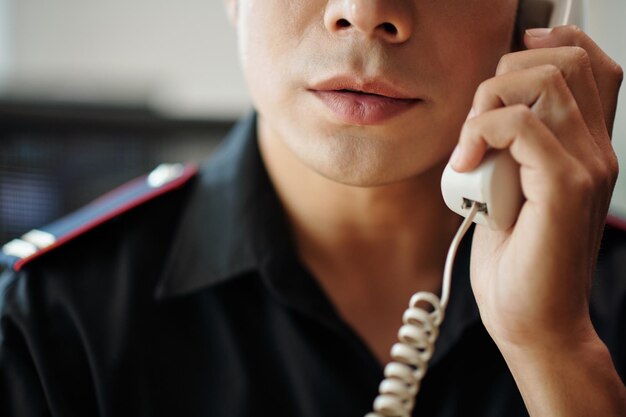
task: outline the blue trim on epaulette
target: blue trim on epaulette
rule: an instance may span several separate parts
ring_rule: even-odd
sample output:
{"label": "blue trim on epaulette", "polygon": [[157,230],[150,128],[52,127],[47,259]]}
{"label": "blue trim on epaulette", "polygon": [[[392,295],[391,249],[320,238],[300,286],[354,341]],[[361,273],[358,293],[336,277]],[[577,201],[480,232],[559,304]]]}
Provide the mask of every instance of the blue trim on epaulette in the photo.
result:
{"label": "blue trim on epaulette", "polygon": [[148,175],[136,179],[108,193],[73,213],[42,228],[31,231],[3,246],[0,252],[0,265],[4,265],[17,271],[21,269],[25,264],[106,222],[146,202],[183,186],[197,174],[199,168],[194,164],[185,165],[179,164],[162,164]]}

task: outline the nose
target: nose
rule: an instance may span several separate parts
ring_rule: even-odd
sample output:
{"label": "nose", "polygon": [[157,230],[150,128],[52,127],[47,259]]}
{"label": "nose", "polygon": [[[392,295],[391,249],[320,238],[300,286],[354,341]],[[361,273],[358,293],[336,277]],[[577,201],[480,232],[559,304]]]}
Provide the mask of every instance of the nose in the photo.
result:
{"label": "nose", "polygon": [[413,14],[409,2],[402,0],[330,0],[326,8],[324,16],[324,23],[327,30],[333,34],[344,35],[357,32],[372,38],[377,38],[389,43],[402,43],[408,40],[411,36],[413,24]]}

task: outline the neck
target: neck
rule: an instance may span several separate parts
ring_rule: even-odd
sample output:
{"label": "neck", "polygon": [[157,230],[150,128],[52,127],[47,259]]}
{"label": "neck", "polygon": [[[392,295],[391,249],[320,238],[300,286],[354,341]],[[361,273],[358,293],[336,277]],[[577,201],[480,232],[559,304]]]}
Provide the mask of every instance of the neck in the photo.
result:
{"label": "neck", "polygon": [[447,250],[460,219],[446,208],[440,193],[439,186],[443,164],[413,178],[382,186],[360,187],[342,184],[324,177],[300,162],[279,138],[271,137],[260,122],[259,133],[261,154],[272,182],[287,213],[300,257],[319,279],[339,277],[351,286],[360,285],[377,291],[378,286],[389,283],[434,291],[439,287]]}

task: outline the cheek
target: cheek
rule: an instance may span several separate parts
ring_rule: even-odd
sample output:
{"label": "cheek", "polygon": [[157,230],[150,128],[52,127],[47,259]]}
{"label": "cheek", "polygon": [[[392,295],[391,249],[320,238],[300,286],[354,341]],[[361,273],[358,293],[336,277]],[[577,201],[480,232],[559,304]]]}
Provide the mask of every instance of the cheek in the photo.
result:
{"label": "cheek", "polygon": [[436,49],[440,51],[445,76],[450,80],[460,81],[463,87],[475,90],[479,83],[493,76],[500,58],[511,50],[516,8],[509,5],[490,14],[486,14],[470,19],[465,19],[456,25],[452,25],[449,31],[439,31],[442,35],[438,40],[439,44]]}
{"label": "cheek", "polygon": [[240,12],[238,31],[238,41],[240,61],[244,75],[253,98],[259,96],[267,96],[267,89],[272,80],[266,77],[275,77],[276,68],[282,67],[275,65],[276,58],[280,56],[280,49],[275,38],[277,32],[269,30],[267,26],[267,21],[273,21],[279,17],[274,17],[270,8],[257,7],[258,2],[245,1]]}
{"label": "cheek", "polygon": [[242,2],[238,32],[240,60],[245,78],[254,101],[258,108],[264,108],[271,102],[284,106],[289,104],[289,98],[287,92],[292,88],[293,78],[289,72],[297,66],[293,61],[296,57],[293,53],[300,43],[310,20],[320,14],[315,12],[319,0],[304,2],[297,0],[248,0]]}
{"label": "cheek", "polygon": [[498,62],[502,56],[510,51],[512,39],[516,8],[513,4],[499,11],[492,16],[487,15],[478,17],[474,19],[459,19],[459,24],[451,25],[449,29],[445,31],[439,30],[437,37],[433,41],[433,50],[436,51],[437,66],[440,70],[437,78],[442,82],[439,86],[438,106],[442,110],[439,114],[442,123],[449,126],[460,126],[464,122],[466,114],[470,107],[476,90],[481,82],[494,76]]}

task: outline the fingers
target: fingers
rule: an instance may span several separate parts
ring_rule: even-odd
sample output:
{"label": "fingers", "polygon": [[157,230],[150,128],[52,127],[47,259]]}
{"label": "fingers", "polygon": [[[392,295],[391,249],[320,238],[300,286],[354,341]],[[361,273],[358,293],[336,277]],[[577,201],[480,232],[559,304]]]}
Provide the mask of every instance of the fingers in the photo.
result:
{"label": "fingers", "polygon": [[[521,166],[521,176],[523,191],[527,200],[545,205],[555,200],[562,201],[565,193],[567,195],[580,186],[580,176],[587,174],[587,170],[571,156],[552,132],[539,118],[537,114],[524,105],[514,105],[493,110],[467,120],[461,133],[460,145],[466,149],[485,150],[487,146],[497,149],[509,149],[513,157]],[[481,151],[461,154],[465,164],[475,164],[482,158]]]}
{"label": "fingers", "polygon": [[476,165],[481,159],[488,147],[499,149],[509,148],[514,159],[522,165],[535,169],[545,168],[547,170],[551,170],[553,166],[552,162],[555,156],[565,153],[562,146],[550,130],[527,105],[518,104],[487,112],[467,120],[461,132],[459,145],[466,151],[461,154],[463,159],[455,161],[453,165]]}
{"label": "fingers", "polygon": [[[579,158],[583,159],[598,152],[596,144],[589,138],[589,134],[584,121],[560,70],[552,65],[544,65],[505,74],[488,80],[482,83],[475,94],[473,108],[475,115],[482,115],[498,108],[517,105],[521,105],[533,111],[545,127],[556,137],[561,139],[563,147],[570,153]],[[460,140],[459,145],[459,151],[464,157],[453,166],[459,170],[468,170],[474,168],[481,159],[485,149],[485,145],[497,146],[489,141],[484,145]]]}
{"label": "fingers", "polygon": [[587,35],[581,30],[574,26],[562,26],[557,28],[532,30],[527,31],[524,40],[527,47],[533,50],[541,48],[554,48],[564,46],[580,47],[587,53],[599,95],[604,115],[606,127],[610,135],[612,131],[617,103],[618,92],[624,76],[622,68],[613,60]]}
{"label": "fingers", "polygon": [[561,73],[576,102],[589,129],[597,134],[593,135],[600,140],[608,140],[605,117],[596,82],[593,72],[590,58],[586,51],[579,47],[561,47],[557,48],[542,49],[518,52],[505,55],[500,61],[495,75],[500,75],[535,67],[548,65],[556,67]]}

